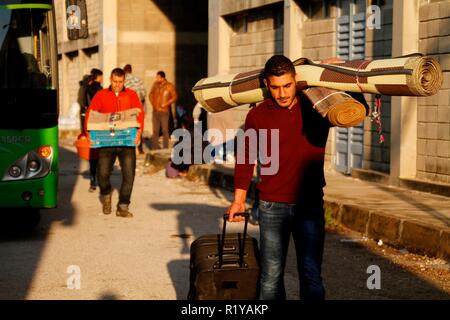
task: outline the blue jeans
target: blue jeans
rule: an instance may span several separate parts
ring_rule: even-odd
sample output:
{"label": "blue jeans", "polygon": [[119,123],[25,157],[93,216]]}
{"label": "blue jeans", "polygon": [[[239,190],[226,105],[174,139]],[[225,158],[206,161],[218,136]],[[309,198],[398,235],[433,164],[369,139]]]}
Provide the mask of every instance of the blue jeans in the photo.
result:
{"label": "blue jeans", "polygon": [[100,148],[99,151],[98,168],[97,166],[98,181],[101,195],[109,195],[112,191],[112,186],[110,181],[110,177],[117,157],[121,168],[122,178],[121,187],[119,193],[119,204],[130,204],[130,200],[135,176],[136,162],[136,152],[134,147],[118,147],[116,148],[112,147],[110,148]]}
{"label": "blue jeans", "polygon": [[300,299],[305,300],[325,300],[325,290],[322,283],[321,272],[325,233],[325,225],[323,201],[312,206],[303,206],[283,203],[269,202],[260,200],[259,212],[261,259],[261,285],[260,300],[286,300],[284,281],[284,273],[289,242],[291,233],[293,236],[297,259],[297,267],[300,284]]}

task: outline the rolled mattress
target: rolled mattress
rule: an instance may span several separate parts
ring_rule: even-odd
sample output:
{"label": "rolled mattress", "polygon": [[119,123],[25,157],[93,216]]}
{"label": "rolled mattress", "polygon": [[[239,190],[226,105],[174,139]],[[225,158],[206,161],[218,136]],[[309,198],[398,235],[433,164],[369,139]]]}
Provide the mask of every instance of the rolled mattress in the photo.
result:
{"label": "rolled mattress", "polygon": [[[355,126],[362,122],[368,113],[368,107],[366,103],[364,104],[357,100],[348,93],[331,89],[320,87],[312,87],[302,91],[312,104],[313,108],[325,118],[334,126],[345,128]],[[361,93],[360,99],[364,99]]]}
{"label": "rolled mattress", "polygon": [[[405,56],[396,58],[373,60],[353,60],[340,63],[326,64],[317,63],[305,58],[298,59],[294,63],[297,74],[296,78],[298,90],[304,90],[311,87],[320,87],[342,91],[378,94],[393,96],[428,96],[436,94],[442,86],[443,78],[442,70],[439,64],[435,59],[419,54]],[[245,104],[258,103],[269,97],[268,92],[263,83],[263,70],[260,69],[244,73],[223,75],[201,79],[192,90],[196,99],[207,111],[215,113]]]}

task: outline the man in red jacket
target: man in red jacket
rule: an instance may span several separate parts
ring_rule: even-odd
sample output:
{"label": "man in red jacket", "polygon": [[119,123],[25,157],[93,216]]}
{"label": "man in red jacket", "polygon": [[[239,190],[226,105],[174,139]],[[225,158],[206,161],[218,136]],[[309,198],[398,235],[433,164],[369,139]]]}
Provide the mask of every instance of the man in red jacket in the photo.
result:
{"label": "man in red jacket", "polygon": [[[119,201],[117,207],[116,215],[120,217],[133,217],[133,215],[129,210],[130,200],[134,181],[136,164],[136,152],[134,147],[107,147],[99,149],[98,172],[98,179],[104,214],[111,214],[111,203],[112,187],[110,181],[110,176],[116,159],[118,157],[122,173],[122,182],[119,194]],[[144,112],[140,100],[135,91],[124,87],[125,73],[122,69],[117,68],[112,71],[110,80],[111,84],[109,88],[99,91],[95,96],[86,113],[85,128],[86,130],[91,110],[103,113],[119,112],[138,107],[141,111],[138,116],[140,126],[135,139],[135,146],[139,145],[144,126]]]}
{"label": "man in red jacket", "polygon": [[[261,161],[261,150],[269,150],[272,162],[260,161],[261,167],[260,181],[257,185],[260,199],[259,211],[261,261],[261,287],[260,298],[266,300],[285,299],[284,271],[290,236],[293,235],[297,257],[297,265],[300,281],[300,298],[305,299],[325,299],[325,292],[321,277],[321,269],[325,231],[324,227],[323,190],[325,183],[323,167],[326,142],[330,124],[315,111],[305,98],[296,94],[295,67],[289,59],[280,55],[275,55],[267,61],[264,71],[264,82],[272,97],[249,111],[245,123],[246,136],[251,136],[250,131],[258,133],[267,130],[267,136],[271,136],[271,131],[276,131],[280,141],[267,141],[267,146],[262,146],[263,141],[260,137],[257,144],[258,152],[251,152],[251,143],[245,140],[245,150],[238,149],[238,152],[245,152],[244,163],[237,162],[235,169],[235,191],[234,200],[228,209],[229,220],[233,222],[242,221],[242,216],[233,217],[235,213],[245,211],[246,194],[253,176],[255,161],[258,154]],[[278,170],[269,170],[271,166]],[[279,160],[275,165],[273,159]]]}

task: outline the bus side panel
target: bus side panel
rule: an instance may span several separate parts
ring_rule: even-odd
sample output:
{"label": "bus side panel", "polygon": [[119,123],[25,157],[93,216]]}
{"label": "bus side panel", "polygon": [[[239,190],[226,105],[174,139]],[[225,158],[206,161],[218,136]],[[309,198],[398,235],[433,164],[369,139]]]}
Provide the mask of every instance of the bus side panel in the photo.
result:
{"label": "bus side panel", "polygon": [[[5,181],[0,181],[0,207],[7,208],[53,208],[57,206],[59,156],[58,143],[58,127],[42,129],[12,130],[0,130],[0,151],[1,155],[0,168],[0,180],[7,173],[10,166],[16,161],[31,151],[37,149],[41,146],[50,145],[53,150],[52,162],[50,171],[48,175],[41,178],[25,180]],[[31,199],[27,201],[23,199],[26,192],[31,193]]]}
{"label": "bus side panel", "polygon": [[[58,177],[56,172],[53,172],[44,178],[32,180],[9,182],[0,182],[0,207],[5,208],[54,208],[57,204],[57,193],[55,190],[57,185]],[[31,193],[31,200],[27,201],[23,199],[23,196],[26,192]]]}

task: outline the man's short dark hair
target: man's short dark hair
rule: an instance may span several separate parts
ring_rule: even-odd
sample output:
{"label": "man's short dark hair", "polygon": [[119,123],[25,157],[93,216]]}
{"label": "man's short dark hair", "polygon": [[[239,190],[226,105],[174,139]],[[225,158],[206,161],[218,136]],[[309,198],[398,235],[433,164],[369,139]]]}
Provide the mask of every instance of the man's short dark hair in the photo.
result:
{"label": "man's short dark hair", "polygon": [[85,87],[89,84],[92,80],[93,79],[92,74],[86,75],[88,74],[84,75],[81,81],[79,81],[79,85]]}
{"label": "man's short dark hair", "polygon": [[192,116],[188,114],[185,114],[181,119],[181,125],[184,126],[185,129],[191,131],[194,129],[194,120]]}
{"label": "man's short dark hair", "polygon": [[266,62],[264,70],[264,76],[267,80],[270,76],[281,76],[287,73],[290,73],[295,76],[296,73],[295,68],[291,60],[283,55],[274,55]]}
{"label": "man's short dark hair", "polygon": [[119,68],[115,68],[111,73],[111,78],[112,76],[121,77],[125,77],[125,73],[123,69]]}
{"label": "man's short dark hair", "polygon": [[128,65],[125,65],[123,69],[125,73],[132,73],[132,66],[130,64],[126,64]]}
{"label": "man's short dark hair", "polygon": [[99,69],[93,68],[91,71],[90,75],[91,75],[94,80],[98,78],[98,77],[103,75],[103,72]]}
{"label": "man's short dark hair", "polygon": [[164,71],[158,71],[157,74],[158,75],[163,78],[166,78],[166,75]]}

